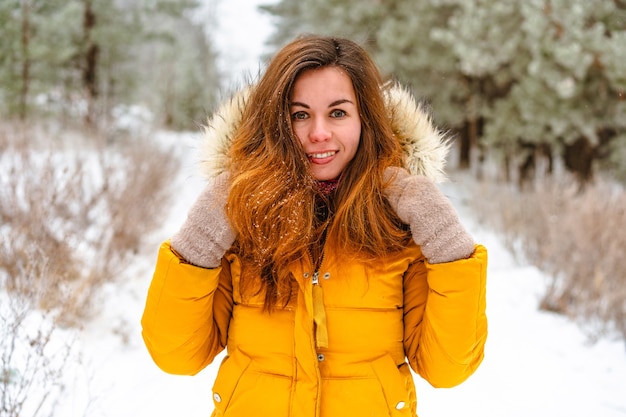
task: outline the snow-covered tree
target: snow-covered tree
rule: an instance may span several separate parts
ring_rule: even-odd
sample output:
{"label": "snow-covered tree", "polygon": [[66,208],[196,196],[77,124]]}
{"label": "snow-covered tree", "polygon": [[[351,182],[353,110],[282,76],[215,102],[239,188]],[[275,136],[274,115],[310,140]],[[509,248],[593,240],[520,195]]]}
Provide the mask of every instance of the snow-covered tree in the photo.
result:
{"label": "snow-covered tree", "polygon": [[626,48],[626,4],[609,1],[566,1],[560,0],[544,1],[536,0],[517,4],[522,20],[519,32],[517,52],[511,61],[514,83],[508,95],[495,101],[489,112],[485,138],[490,144],[510,147],[511,141],[523,141],[533,144],[547,144],[556,152],[561,154],[566,167],[577,174],[582,181],[588,180],[593,175],[593,161],[605,159],[626,140],[626,65]]}
{"label": "snow-covered tree", "polygon": [[67,9],[62,1],[54,0],[47,1],[37,0],[13,0],[0,3],[0,98],[0,112],[9,116],[18,116],[22,119],[26,118],[35,98],[47,90],[52,79],[50,68],[63,63],[76,51],[71,45],[71,32],[63,30],[60,21],[66,21]]}
{"label": "snow-covered tree", "polygon": [[220,75],[217,70],[216,55],[208,29],[214,26],[214,16],[210,15],[200,19],[192,13],[198,5],[196,1],[187,1],[176,5],[174,0],[168,1],[159,0],[142,16],[144,26],[148,28],[145,40],[136,50],[140,68],[150,69],[142,78],[143,84],[138,90],[141,101],[149,103],[151,108],[155,110],[164,124],[169,127],[180,128],[193,128],[199,123],[203,122],[206,116],[217,102],[220,85]]}
{"label": "snow-covered tree", "polygon": [[37,116],[48,113],[73,118],[80,115],[90,124],[107,121],[112,110],[121,104],[138,104],[147,107],[169,126],[191,128],[213,105],[216,99],[219,82],[212,44],[204,23],[192,21],[192,13],[199,5],[198,0],[144,0],[139,2],[127,0],[11,0],[0,3],[0,110],[2,114],[23,119],[35,111]]}
{"label": "snow-covered tree", "polygon": [[325,0],[283,0],[270,5],[262,5],[261,9],[279,18],[276,23],[275,32],[268,42],[273,46],[279,47],[296,36],[305,33],[313,33],[331,35],[337,35],[350,38],[365,44],[376,40],[375,31],[389,4],[376,0],[346,0],[341,2]]}

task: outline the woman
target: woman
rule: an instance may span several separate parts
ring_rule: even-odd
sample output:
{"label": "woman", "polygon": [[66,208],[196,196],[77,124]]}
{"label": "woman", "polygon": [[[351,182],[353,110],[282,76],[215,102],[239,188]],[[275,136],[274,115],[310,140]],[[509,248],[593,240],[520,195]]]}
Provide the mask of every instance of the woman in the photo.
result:
{"label": "woman", "polygon": [[345,39],[311,36],[296,39],[278,52],[257,84],[235,99],[212,119],[208,136],[219,140],[217,156],[206,162],[218,172],[191,209],[182,229],[161,247],[142,322],[144,340],[155,362],[167,373],[194,374],[206,367],[223,348],[228,349],[213,386],[214,416],[413,416],[416,412],[416,394],[409,366],[436,387],[451,387],[467,379],[481,363],[486,335],[485,299],[486,249],[474,242],[461,225],[453,208],[428,177],[439,179],[447,146],[406,90],[384,83],[375,65],[361,47]]}

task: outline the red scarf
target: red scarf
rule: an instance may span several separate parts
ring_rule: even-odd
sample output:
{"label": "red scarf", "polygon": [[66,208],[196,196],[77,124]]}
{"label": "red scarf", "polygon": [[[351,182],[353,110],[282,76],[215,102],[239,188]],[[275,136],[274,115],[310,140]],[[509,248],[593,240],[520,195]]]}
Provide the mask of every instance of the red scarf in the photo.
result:
{"label": "red scarf", "polygon": [[317,185],[318,188],[321,194],[325,195],[329,195],[333,193],[336,189],[338,185],[338,179],[334,179],[330,180],[316,181]]}

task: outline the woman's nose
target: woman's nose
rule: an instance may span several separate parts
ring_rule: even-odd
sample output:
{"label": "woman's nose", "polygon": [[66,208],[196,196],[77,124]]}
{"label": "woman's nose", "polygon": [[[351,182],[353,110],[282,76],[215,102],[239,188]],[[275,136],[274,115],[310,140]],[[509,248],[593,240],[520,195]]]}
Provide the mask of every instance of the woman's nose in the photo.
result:
{"label": "woman's nose", "polygon": [[313,122],[311,127],[311,131],[309,133],[309,139],[313,142],[319,142],[328,140],[332,136],[331,131],[326,121],[322,119],[318,119]]}

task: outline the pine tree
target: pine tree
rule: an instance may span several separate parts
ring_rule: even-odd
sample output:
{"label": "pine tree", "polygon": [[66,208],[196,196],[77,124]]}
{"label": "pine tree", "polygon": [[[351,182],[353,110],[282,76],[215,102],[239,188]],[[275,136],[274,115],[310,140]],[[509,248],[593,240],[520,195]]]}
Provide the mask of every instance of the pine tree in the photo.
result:
{"label": "pine tree", "polygon": [[208,32],[202,22],[194,22],[191,15],[198,5],[197,0],[146,0],[142,1],[72,0],[14,0],[0,3],[0,113],[9,117],[21,117],[54,115],[66,120],[82,117],[88,125],[99,125],[106,128],[113,109],[122,105],[140,104],[149,108],[171,127],[193,128],[215,103],[219,84],[215,55]]}

